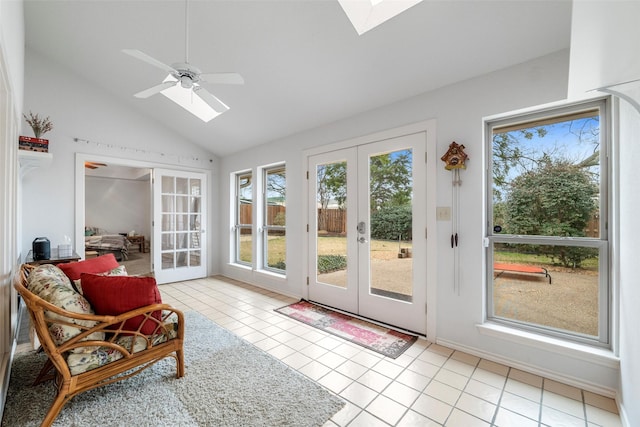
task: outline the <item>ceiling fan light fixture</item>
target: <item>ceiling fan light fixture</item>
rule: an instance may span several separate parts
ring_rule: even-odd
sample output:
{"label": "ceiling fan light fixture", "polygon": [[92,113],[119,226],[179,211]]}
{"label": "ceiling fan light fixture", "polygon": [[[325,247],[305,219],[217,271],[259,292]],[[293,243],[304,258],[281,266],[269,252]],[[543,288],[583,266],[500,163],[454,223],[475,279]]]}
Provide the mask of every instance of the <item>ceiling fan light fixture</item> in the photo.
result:
{"label": "ceiling fan light fixture", "polygon": [[181,86],[185,89],[191,89],[193,86],[193,82],[191,78],[187,76],[181,76],[180,81]]}
{"label": "ceiling fan light fixture", "polygon": [[[207,123],[230,108],[224,104],[223,105],[227,108],[223,111],[217,111],[203,100],[203,99],[193,90],[199,86],[193,84],[188,88],[183,87],[182,81],[180,85],[177,84],[161,91],[160,93],[171,100],[203,121]],[[173,75],[168,75],[163,82],[172,81],[177,82],[178,80]]]}

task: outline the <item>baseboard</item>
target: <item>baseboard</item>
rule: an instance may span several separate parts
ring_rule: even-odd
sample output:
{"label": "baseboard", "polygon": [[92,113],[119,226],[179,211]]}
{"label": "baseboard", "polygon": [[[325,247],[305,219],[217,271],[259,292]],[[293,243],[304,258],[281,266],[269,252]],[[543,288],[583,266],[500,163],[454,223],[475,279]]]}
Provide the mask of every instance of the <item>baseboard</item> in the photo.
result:
{"label": "baseboard", "polygon": [[616,398],[616,401],[618,408],[620,419],[623,427],[632,427],[631,422],[630,422],[628,417],[624,406],[620,404],[620,400]]}
{"label": "baseboard", "polygon": [[569,385],[604,396],[612,398],[617,400],[617,391],[608,387],[604,387],[573,376],[569,376],[533,365],[530,365],[514,359],[507,358],[502,355],[481,350],[444,339],[437,339],[436,343],[441,345],[492,361],[549,379]]}

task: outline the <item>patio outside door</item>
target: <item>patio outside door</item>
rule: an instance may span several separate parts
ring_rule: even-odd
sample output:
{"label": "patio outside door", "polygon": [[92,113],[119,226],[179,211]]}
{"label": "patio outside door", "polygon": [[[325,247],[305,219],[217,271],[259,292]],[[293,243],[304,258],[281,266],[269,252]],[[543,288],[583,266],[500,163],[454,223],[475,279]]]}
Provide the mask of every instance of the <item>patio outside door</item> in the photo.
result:
{"label": "patio outside door", "polygon": [[309,299],[326,305],[415,332],[426,334],[426,166],[425,162],[426,134],[422,132],[317,155],[309,156],[309,226],[310,232]]}
{"label": "patio outside door", "polygon": [[205,212],[203,208],[206,204],[206,175],[202,173],[154,169],[153,197],[154,201],[153,256],[155,276],[158,283],[165,283],[188,280],[206,276],[206,235],[203,226],[206,222]]}

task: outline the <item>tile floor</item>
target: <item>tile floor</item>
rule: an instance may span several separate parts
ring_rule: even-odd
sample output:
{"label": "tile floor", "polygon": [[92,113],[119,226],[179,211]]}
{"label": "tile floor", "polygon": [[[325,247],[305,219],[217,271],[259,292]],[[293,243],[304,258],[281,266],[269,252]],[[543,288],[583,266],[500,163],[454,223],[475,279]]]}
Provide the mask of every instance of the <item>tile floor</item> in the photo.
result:
{"label": "tile floor", "polygon": [[195,310],[262,349],[342,397],[348,403],[324,426],[457,426],[464,427],[487,426],[514,427],[559,426],[622,426],[614,400],[451,349],[420,339],[399,358],[390,359],[277,313],[273,310],[297,300],[222,277],[160,285],[163,301],[185,310]]}

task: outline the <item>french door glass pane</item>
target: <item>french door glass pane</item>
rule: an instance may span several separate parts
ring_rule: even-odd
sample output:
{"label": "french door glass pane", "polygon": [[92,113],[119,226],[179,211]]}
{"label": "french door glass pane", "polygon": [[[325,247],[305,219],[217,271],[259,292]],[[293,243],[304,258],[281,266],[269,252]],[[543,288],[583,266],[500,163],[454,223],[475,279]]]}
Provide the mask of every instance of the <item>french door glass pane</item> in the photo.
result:
{"label": "french door glass pane", "polygon": [[162,240],[161,249],[164,250],[171,250],[175,249],[174,238],[173,234],[163,234],[162,236]]}
{"label": "french door glass pane", "polygon": [[318,214],[317,221],[317,281],[328,284],[346,288],[347,284],[347,239],[349,234],[346,228],[347,212],[346,207],[347,181],[347,165],[346,161],[317,165],[316,197]]}
{"label": "french door glass pane", "polygon": [[[493,308],[495,317],[596,337],[598,336],[599,314],[599,252],[597,248],[576,246],[520,244],[512,243],[493,243]],[[563,260],[570,261],[568,266],[562,267]],[[580,268],[573,268],[574,263]]]}
{"label": "french door glass pane", "polygon": [[192,195],[193,196],[197,196],[201,195],[201,180],[199,179],[190,179],[189,183],[190,185],[190,190],[188,194]]}
{"label": "french door glass pane", "polygon": [[175,219],[174,214],[170,213],[166,213],[162,214],[162,231],[170,231],[174,230],[175,226],[174,219]]}
{"label": "french door glass pane", "polygon": [[374,155],[369,157],[369,209],[370,237],[369,254],[370,276],[370,292],[375,295],[383,296],[403,301],[412,301],[413,293],[412,223],[412,196],[413,190],[412,167],[413,154],[411,149],[397,151]]}
{"label": "french door glass pane", "polygon": [[163,253],[161,257],[162,261],[162,269],[173,269],[175,264],[174,259],[174,254],[173,252],[169,252],[167,253]]}
{"label": "french door glass pane", "polygon": [[[199,217],[201,196],[199,196],[201,185],[201,179],[162,176],[162,200],[161,249],[168,252],[162,254],[162,269],[170,269],[181,267],[189,267],[191,259],[200,259],[200,224]],[[185,251],[172,254],[169,252],[183,249]]]}
{"label": "french door glass pane", "polygon": [[175,191],[175,177],[169,176],[162,176],[162,185],[161,192],[164,194],[168,193],[172,195]]}
{"label": "french door glass pane", "polygon": [[176,194],[189,194],[189,180],[190,179],[186,178],[177,177],[176,180]]}
{"label": "french door glass pane", "polygon": [[200,266],[201,264],[201,260],[200,251],[191,251],[190,254],[190,265],[193,266]]}

